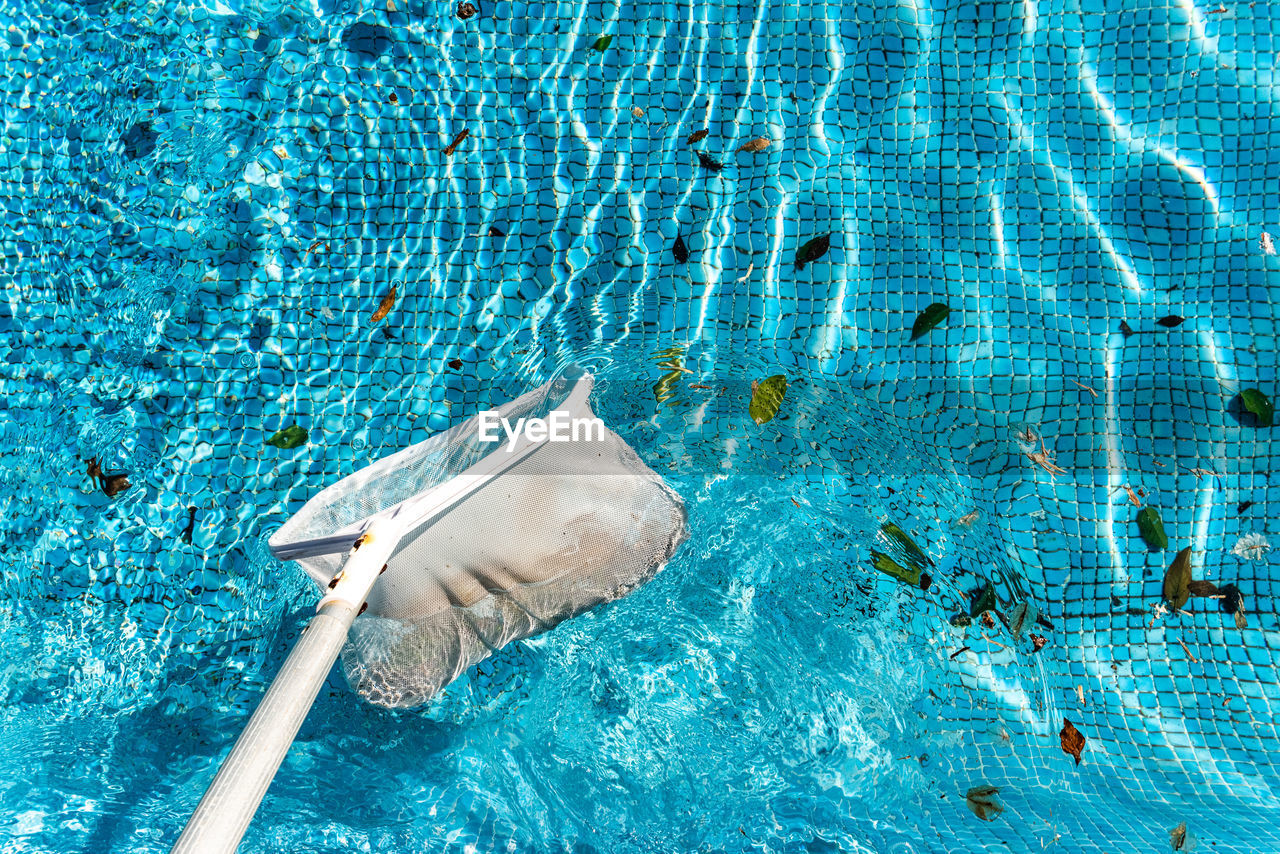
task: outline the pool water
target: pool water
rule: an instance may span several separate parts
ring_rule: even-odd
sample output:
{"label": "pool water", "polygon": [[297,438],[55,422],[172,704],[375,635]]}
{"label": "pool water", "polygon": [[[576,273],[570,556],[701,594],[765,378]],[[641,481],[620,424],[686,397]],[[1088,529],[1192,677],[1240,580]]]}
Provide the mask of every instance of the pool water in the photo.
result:
{"label": "pool water", "polygon": [[[1255,387],[1275,399],[1280,180],[1275,169],[1277,24],[1266,4],[1036,0],[1019,3],[683,4],[481,3],[463,20],[454,4],[385,0],[0,3],[6,43],[0,272],[0,508],[0,848],[6,851],[167,851],[315,605],[304,573],[270,558],[264,541],[321,486],[581,363],[598,376],[594,407],[687,501],[692,536],[660,575],[632,596],[497,653],[423,710],[393,712],[362,703],[334,672],[250,830],[242,851],[909,852],[1164,850],[1181,821],[1199,851],[1277,851],[1277,626],[1270,542],[1278,537],[1275,433],[1242,408],[1240,392]],[[1173,615],[1159,608],[1166,567],[1189,545],[1196,578],[1240,587],[1246,627],[1201,596]],[[928,592],[873,569],[882,523],[897,523],[933,560]],[[1043,648],[999,622],[954,625],[990,582],[1002,613],[1033,604]],[[777,373],[790,381],[778,418],[758,427],[747,417],[752,382]],[[1135,522],[1140,505],[1158,507],[1170,545],[1148,549]],[[998,785],[1004,810],[986,822],[965,807],[967,790]],[[310,431],[307,446],[285,452],[263,440],[294,421]],[[131,482],[111,498],[88,476],[87,459]],[[1059,745],[1065,720],[1087,738],[1079,765]],[[951,314],[913,341],[916,316],[939,301]],[[828,252],[799,265],[799,247],[829,233]],[[397,296],[384,321],[370,318],[394,286]]]}

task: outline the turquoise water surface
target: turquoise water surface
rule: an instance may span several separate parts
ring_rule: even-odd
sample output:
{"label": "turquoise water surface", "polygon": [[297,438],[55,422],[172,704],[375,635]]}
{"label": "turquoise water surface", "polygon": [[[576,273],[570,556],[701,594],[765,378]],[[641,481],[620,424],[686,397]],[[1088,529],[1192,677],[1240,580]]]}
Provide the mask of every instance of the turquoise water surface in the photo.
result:
{"label": "turquoise water surface", "polygon": [[[536,386],[573,361],[596,373],[595,409],[687,502],[691,536],[661,575],[629,597],[499,652],[422,710],[395,713],[360,702],[335,670],[249,832],[242,851],[787,852],[1161,851],[1180,822],[1199,851],[1280,851],[1275,574],[1280,445],[1240,397],[1249,388],[1280,400],[1276,366],[1280,18],[1264,3],[1070,1],[799,4],[477,2],[474,16],[443,0],[0,1],[5,40],[0,331],[0,735],[0,849],[9,852],[166,852],[315,606],[316,592],[300,570],[270,558],[265,539],[324,484]],[[1160,603],[1166,568],[1188,546],[1194,578],[1239,588],[1244,624],[1202,595],[1170,614]],[[879,528],[893,522],[929,553],[928,591],[876,570],[873,549],[909,562]],[[790,383],[779,417],[758,426],[747,415],[752,382],[779,373]],[[985,822],[964,805],[967,790],[998,785],[1004,810]],[[1168,547],[1144,544],[1135,518],[1148,505],[1161,513]],[[310,431],[306,446],[281,451],[263,440],[293,422]],[[962,624],[990,582],[1001,619]],[[88,459],[130,484],[111,497],[89,473]],[[1087,739],[1079,764],[1060,747],[1065,720]],[[934,302],[951,313],[913,341],[915,318]],[[825,255],[797,264],[802,245],[829,234]],[[1014,613],[1042,616],[1016,633]]]}

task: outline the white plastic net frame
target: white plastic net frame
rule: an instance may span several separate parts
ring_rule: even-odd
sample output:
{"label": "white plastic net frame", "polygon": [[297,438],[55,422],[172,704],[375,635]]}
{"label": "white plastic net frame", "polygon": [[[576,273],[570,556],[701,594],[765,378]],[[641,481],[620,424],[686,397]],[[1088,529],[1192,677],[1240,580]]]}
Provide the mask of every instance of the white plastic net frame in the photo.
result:
{"label": "white plastic net frame", "polygon": [[478,417],[358,471],[318,493],[271,538],[270,547],[278,558],[296,560],[321,587],[328,586],[353,541],[374,517],[389,517],[404,533],[369,597],[367,612],[354,623],[342,659],[349,682],[368,701],[401,708],[423,704],[467,669],[510,642],[543,631],[572,616],[633,591],[660,570],[688,535],[684,504],[620,437],[597,422],[589,404],[592,377],[573,367],[550,382],[497,409],[498,416],[514,426],[519,418],[549,418],[555,411],[580,426],[564,430],[564,441],[519,439],[512,447],[503,428],[492,442],[482,439]]}

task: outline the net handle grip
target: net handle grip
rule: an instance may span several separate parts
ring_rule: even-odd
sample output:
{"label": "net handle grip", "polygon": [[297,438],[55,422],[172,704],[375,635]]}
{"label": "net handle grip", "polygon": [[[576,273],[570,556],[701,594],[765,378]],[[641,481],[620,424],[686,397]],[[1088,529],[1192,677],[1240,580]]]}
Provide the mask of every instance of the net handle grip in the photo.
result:
{"label": "net handle grip", "polygon": [[172,850],[173,854],[233,854],[339,654],[350,627],[399,540],[399,527],[390,520],[374,520],[357,540],[333,586],[321,601],[318,614],[310,621],[219,770]]}

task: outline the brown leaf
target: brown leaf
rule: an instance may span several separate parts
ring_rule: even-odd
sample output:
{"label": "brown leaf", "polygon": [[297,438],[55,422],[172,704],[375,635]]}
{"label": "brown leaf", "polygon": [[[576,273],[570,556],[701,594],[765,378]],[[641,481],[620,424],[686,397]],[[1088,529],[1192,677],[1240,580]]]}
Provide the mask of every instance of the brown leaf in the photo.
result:
{"label": "brown leaf", "polygon": [[1182,324],[1185,320],[1181,317],[1176,315],[1169,315],[1158,320],[1157,323],[1166,328],[1174,328]]}
{"label": "brown leaf", "polygon": [[1172,850],[1177,851],[1184,850],[1186,844],[1187,828],[1187,823],[1184,821],[1175,827],[1169,830],[1169,837]]}
{"label": "brown leaf", "polygon": [[126,474],[122,473],[109,474],[103,479],[102,488],[105,494],[110,497],[114,497],[119,493],[129,489],[131,485]]}
{"label": "brown leaf", "polygon": [[643,118],[644,114],[644,110],[637,106],[632,108],[631,112],[634,118],[638,119]]}
{"label": "brown leaf", "polygon": [[[464,129],[455,136],[450,144],[445,148],[443,152],[445,156],[452,156],[461,142],[465,140],[469,135],[469,130]],[[463,4],[469,7],[470,4]]]}
{"label": "brown leaf", "polygon": [[1132,328],[1126,322],[1122,320],[1120,323],[1120,330],[1122,334],[1126,337],[1130,336],[1133,332]]}
{"label": "brown leaf", "polygon": [[461,359],[456,358],[451,360],[447,363],[449,368],[456,370],[463,368],[463,363]]}
{"label": "brown leaf", "polygon": [[999,787],[987,785],[978,785],[970,788],[966,793],[966,805],[976,816],[985,821],[993,820],[994,816],[1004,811],[1004,806],[994,797],[1000,791]]}
{"label": "brown leaf", "polygon": [[478,11],[477,7],[472,2],[460,2],[457,7],[456,14],[459,19],[466,20],[474,16]]}
{"label": "brown leaf", "polygon": [[741,152],[745,151],[751,153],[763,151],[769,147],[770,141],[768,137],[763,136],[744,143],[737,151]]}
{"label": "brown leaf", "polygon": [[689,145],[695,144],[708,136],[709,131],[705,129],[701,129],[694,132],[688,137],[687,142]]}
{"label": "brown leaf", "polygon": [[394,306],[397,294],[397,287],[393,285],[389,293],[382,299],[370,320],[371,324],[376,324],[385,318]]}
{"label": "brown leaf", "polygon": [[1063,752],[1073,757],[1079,766],[1081,754],[1086,744],[1086,739],[1074,725],[1068,720],[1064,719],[1064,724],[1060,734],[1060,742]]}
{"label": "brown leaf", "polygon": [[1210,597],[1218,595],[1218,586],[1212,582],[1205,580],[1193,580],[1188,584],[1188,589],[1190,596],[1203,597]]}
{"label": "brown leaf", "polygon": [[1192,581],[1191,558],[1193,551],[1190,547],[1184,547],[1177,555],[1166,573],[1163,583],[1163,596],[1174,610],[1181,609],[1186,603],[1190,595],[1189,587]]}
{"label": "brown leaf", "polygon": [[1031,632],[1030,637],[1033,643],[1033,651],[1040,651],[1047,643],[1047,639],[1040,635]]}
{"label": "brown leaf", "polygon": [[697,151],[696,154],[701,165],[705,168],[714,173],[720,172],[723,168],[723,164],[701,151]]}

